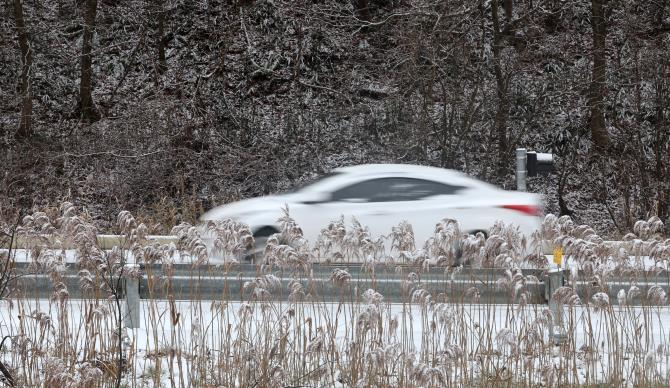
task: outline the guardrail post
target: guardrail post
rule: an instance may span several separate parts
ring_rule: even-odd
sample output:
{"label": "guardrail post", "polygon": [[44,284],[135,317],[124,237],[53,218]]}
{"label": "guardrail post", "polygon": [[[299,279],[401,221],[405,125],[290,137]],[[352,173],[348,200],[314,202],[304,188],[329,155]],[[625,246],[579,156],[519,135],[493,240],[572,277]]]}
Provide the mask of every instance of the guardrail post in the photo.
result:
{"label": "guardrail post", "polygon": [[562,343],[565,338],[565,334],[563,322],[563,308],[553,297],[554,292],[560,287],[564,286],[565,278],[565,271],[559,268],[559,269],[550,270],[548,274],[548,283],[545,287],[545,295],[549,303],[549,307],[554,318],[552,322],[550,322],[550,338],[558,344]]}
{"label": "guardrail post", "polygon": [[[125,328],[130,328],[132,329],[140,327],[140,306],[139,279],[135,276],[125,276],[123,280],[124,293],[123,314],[123,323]],[[127,264],[124,269],[124,273],[134,273],[137,269],[137,264]]]}

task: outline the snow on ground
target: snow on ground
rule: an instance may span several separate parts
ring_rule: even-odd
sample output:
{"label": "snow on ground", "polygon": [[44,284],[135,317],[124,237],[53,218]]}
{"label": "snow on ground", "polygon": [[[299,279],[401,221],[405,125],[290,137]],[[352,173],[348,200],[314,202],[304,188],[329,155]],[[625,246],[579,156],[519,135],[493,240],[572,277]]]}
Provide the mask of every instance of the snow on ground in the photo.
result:
{"label": "snow on ground", "polygon": [[[297,353],[303,352],[325,333],[326,344],[332,339],[342,358],[353,342],[360,339],[361,317],[377,308],[380,313],[386,344],[375,344],[371,339],[370,347],[396,344],[407,354],[435,355],[444,353],[449,344],[458,345],[465,355],[470,374],[482,369],[481,360],[484,356],[494,365],[508,365],[505,360],[515,357],[525,361],[524,370],[528,370],[528,363],[534,364],[538,372],[548,364],[556,368],[573,368],[578,380],[608,382],[617,367],[626,381],[633,381],[638,373],[647,373],[667,382],[670,360],[670,307],[610,307],[599,311],[580,306],[565,310],[565,341],[563,346],[552,345],[548,326],[538,323],[547,313],[546,306],[482,305],[403,304],[371,303],[321,303],[193,301],[142,301],[139,328],[125,330],[124,346],[133,367],[125,379],[129,386],[153,386],[156,374],[160,374],[161,386],[193,386],[191,381],[200,381],[202,370],[216,370],[230,357],[266,350],[279,340],[280,333],[287,333]],[[57,345],[58,332],[63,329],[61,317],[67,315],[72,344],[77,352],[76,360],[82,359],[87,346],[83,329],[93,310],[91,301],[67,300],[65,314],[56,302],[45,300],[20,300],[0,306],[0,337],[10,336],[3,349],[2,357],[8,365],[16,367],[21,341],[14,341],[15,336],[31,336],[36,350],[42,342],[48,348]],[[543,328],[536,343],[545,343],[548,348],[536,358],[521,355],[534,345],[526,337],[537,327]],[[114,333],[113,311],[97,326],[101,332]],[[114,339],[113,335],[100,334],[98,346]],[[455,368],[453,379],[466,371]]]}

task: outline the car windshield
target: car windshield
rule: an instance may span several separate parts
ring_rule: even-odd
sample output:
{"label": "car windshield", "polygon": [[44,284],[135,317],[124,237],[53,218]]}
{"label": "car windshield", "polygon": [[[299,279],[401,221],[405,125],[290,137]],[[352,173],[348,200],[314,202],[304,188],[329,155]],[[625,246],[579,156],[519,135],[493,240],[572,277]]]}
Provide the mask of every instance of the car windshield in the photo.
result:
{"label": "car windshield", "polygon": [[310,180],[305,181],[291,188],[284,192],[286,194],[295,193],[306,189],[312,186],[325,180],[341,174],[340,172],[331,172],[326,174],[325,174]]}

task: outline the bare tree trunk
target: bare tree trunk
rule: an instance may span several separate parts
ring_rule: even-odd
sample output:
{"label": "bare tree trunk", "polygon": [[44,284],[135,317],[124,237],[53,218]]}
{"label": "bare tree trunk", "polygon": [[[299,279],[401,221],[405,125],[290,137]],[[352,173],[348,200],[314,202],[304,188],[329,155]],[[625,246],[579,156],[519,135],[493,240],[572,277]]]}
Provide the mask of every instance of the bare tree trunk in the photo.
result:
{"label": "bare tree trunk", "polygon": [[99,119],[99,115],[95,108],[92,96],[92,43],[95,26],[95,22],[97,10],[97,0],[86,0],[84,3],[84,28],[82,44],[81,69],[80,90],[79,112],[81,117],[84,121],[90,122]]}
{"label": "bare tree trunk", "polygon": [[592,16],[591,21],[593,32],[593,70],[590,88],[589,104],[590,110],[590,127],[592,139],[596,145],[604,148],[609,146],[611,142],[605,125],[604,108],[604,96],[606,92],[606,47],[607,25],[605,17],[605,4],[607,0],[592,0]]}
{"label": "bare tree trunk", "polygon": [[565,165],[560,171],[558,178],[557,192],[559,209],[559,216],[567,215],[572,217],[574,216],[573,212],[569,208],[564,198],[565,189],[567,184],[570,168]]}
{"label": "bare tree trunk", "polygon": [[500,22],[498,12],[498,0],[492,0],[493,37],[494,70],[496,81],[498,104],[495,118],[494,127],[495,135],[498,148],[498,162],[497,175],[501,178],[504,174],[506,161],[508,160],[507,155],[509,149],[506,123],[509,112],[509,101],[507,92],[509,80],[503,73],[501,63],[501,54],[503,39],[500,27]]}
{"label": "bare tree trunk", "polygon": [[[667,177],[670,172],[670,123],[663,117],[667,117],[670,109],[668,107],[670,103],[668,85],[662,74],[670,70],[670,65],[666,65],[661,67],[655,83],[656,94],[655,99],[656,108],[655,117],[655,128],[653,142],[653,147],[655,158],[655,176],[657,184],[658,202],[656,211],[656,215],[665,220],[670,214],[670,182],[668,182]],[[670,229],[670,224],[665,226]]]}
{"label": "bare tree trunk", "polygon": [[298,80],[300,75],[303,56],[304,36],[304,31],[302,23],[298,23],[297,30],[297,42],[298,48],[295,59],[293,69],[293,80]]}
{"label": "bare tree trunk", "polygon": [[21,0],[14,0],[14,14],[18,36],[18,40],[21,53],[21,86],[22,104],[21,113],[18,130],[16,134],[16,138],[30,138],[32,135],[32,127],[31,123],[32,113],[32,98],[30,76],[30,69],[32,65],[32,50],[29,43],[29,36],[26,29],[23,11],[23,5]]}
{"label": "bare tree trunk", "polygon": [[165,5],[163,0],[157,0],[156,8],[157,16],[157,29],[156,36],[158,56],[158,61],[157,70],[159,74],[163,74],[167,69],[167,64],[166,60],[165,51],[167,44],[167,39],[164,33],[165,16],[166,14],[165,9]]}
{"label": "bare tree trunk", "polygon": [[504,0],[503,2],[503,6],[505,11],[506,21],[508,24],[511,23],[513,16],[513,0]]}
{"label": "bare tree trunk", "polygon": [[355,4],[356,10],[360,19],[364,21],[369,21],[371,20],[371,16],[369,6],[369,1],[367,0],[355,0]]}
{"label": "bare tree trunk", "polygon": [[664,14],[667,0],[653,0],[649,2],[649,14],[651,19],[649,24],[654,28],[661,28],[664,24]]}

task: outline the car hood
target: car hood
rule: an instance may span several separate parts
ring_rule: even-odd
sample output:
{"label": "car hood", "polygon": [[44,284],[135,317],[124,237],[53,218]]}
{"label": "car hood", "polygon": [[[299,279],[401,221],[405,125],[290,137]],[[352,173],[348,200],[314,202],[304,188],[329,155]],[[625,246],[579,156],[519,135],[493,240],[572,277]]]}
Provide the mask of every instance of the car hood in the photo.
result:
{"label": "car hood", "polygon": [[274,196],[257,197],[231,203],[214,208],[203,214],[200,218],[201,221],[214,220],[219,220],[227,218],[238,219],[256,213],[274,211],[278,213],[284,205],[292,203],[290,196],[284,195],[272,195]]}

